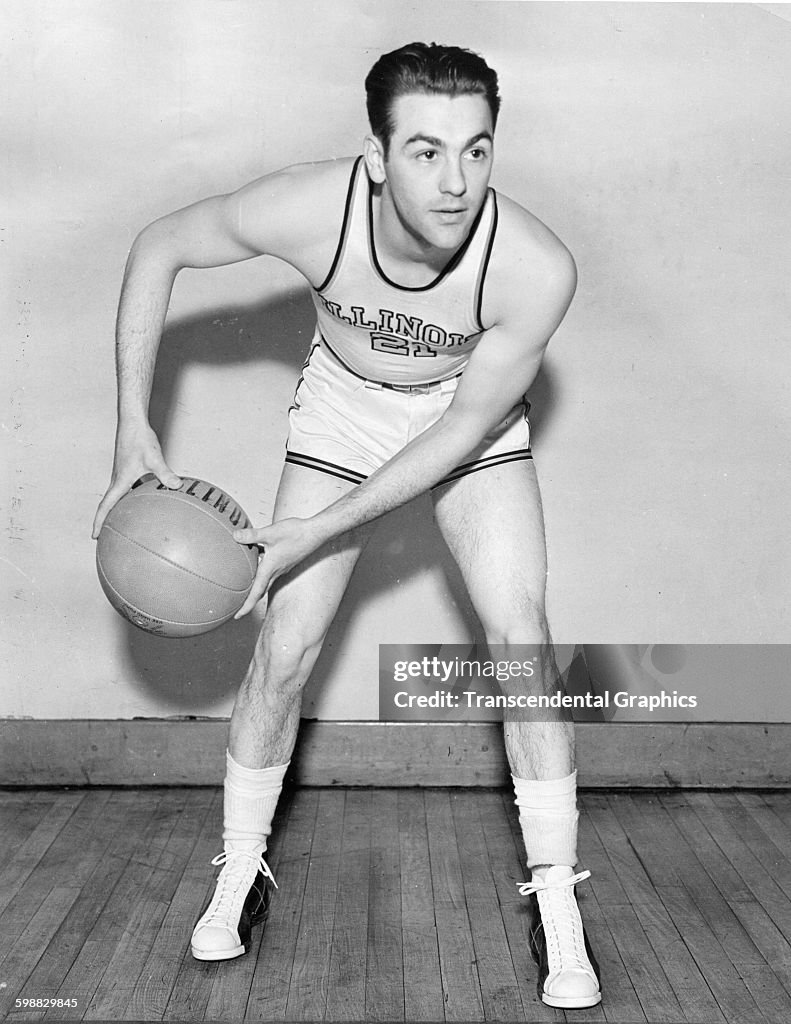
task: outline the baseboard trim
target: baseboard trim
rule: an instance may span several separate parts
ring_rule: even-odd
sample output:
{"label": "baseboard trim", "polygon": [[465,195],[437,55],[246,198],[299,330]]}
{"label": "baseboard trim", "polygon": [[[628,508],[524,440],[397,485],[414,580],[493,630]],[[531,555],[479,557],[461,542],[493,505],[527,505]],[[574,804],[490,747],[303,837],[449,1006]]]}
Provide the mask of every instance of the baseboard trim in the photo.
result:
{"label": "baseboard trim", "polygon": [[[204,786],[222,783],[228,720],[201,720],[0,720],[0,786]],[[577,754],[580,785],[587,787],[623,787],[787,788],[791,786],[791,724],[765,723],[582,723],[577,724]],[[497,723],[411,723],[303,721],[290,775],[297,784],[323,786],[499,786],[509,780],[500,727]]]}

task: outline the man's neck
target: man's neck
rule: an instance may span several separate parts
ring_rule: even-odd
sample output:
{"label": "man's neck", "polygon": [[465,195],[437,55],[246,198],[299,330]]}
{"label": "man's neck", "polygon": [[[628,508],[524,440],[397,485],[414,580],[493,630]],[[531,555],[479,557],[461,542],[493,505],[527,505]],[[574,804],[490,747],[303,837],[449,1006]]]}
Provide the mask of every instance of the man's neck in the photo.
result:
{"label": "man's neck", "polygon": [[408,287],[420,287],[433,281],[454,257],[459,247],[452,250],[438,248],[412,232],[402,219],[386,192],[386,187],[375,186],[373,194],[373,227],[374,241],[377,257],[384,272],[395,281]]}

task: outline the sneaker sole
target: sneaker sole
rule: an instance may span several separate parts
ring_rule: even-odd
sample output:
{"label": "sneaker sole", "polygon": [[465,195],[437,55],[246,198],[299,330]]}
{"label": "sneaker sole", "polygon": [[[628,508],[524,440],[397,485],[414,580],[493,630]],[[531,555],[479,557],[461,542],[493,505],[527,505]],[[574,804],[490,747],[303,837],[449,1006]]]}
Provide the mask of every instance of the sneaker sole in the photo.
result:
{"label": "sneaker sole", "polygon": [[201,961],[220,961],[232,959],[244,954],[249,950],[243,945],[230,950],[210,951],[197,950],[195,947],[191,947],[191,953],[194,958]]}
{"label": "sneaker sole", "polygon": [[569,1009],[579,1009],[592,1007],[599,1004],[602,998],[600,991],[593,996],[579,998],[569,997],[553,997],[546,994],[541,994],[541,999],[545,1004],[554,1008]]}

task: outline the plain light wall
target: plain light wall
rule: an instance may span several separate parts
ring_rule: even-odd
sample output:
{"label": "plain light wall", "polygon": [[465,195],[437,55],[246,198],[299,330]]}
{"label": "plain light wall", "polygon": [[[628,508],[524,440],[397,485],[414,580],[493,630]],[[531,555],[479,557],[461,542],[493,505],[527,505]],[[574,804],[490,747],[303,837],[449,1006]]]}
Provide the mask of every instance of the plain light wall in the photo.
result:
{"label": "plain light wall", "polygon": [[[89,523],[110,475],[114,426],[113,324],[124,260],[136,232],[159,215],[287,164],[357,153],[366,128],[361,82],[378,54],[414,38],[450,42],[480,50],[500,73],[503,100],[493,184],[544,219],[572,249],[581,272],[578,293],[533,389],[535,452],[548,524],[550,618],[559,644],[775,644],[789,640],[789,356],[787,261],[791,24],[759,5],[348,1],[321,5],[300,0],[20,2],[0,7],[4,40],[2,134],[4,303],[3,387],[2,716],[43,718],[226,715],[250,653],[256,625],[253,619],[189,641],[161,641],[128,627],[107,604],[97,583]],[[262,258],[232,268],[179,275],[161,354],[151,412],[174,468],[218,482],[241,502],[256,523],[268,521],[279,476],[288,406],[312,330],[311,302],[300,278],[290,268]],[[434,534],[425,500],[390,515],[361,563],[308,690],[305,714],[325,718],[376,718],[378,643],[465,642],[477,628]],[[686,684],[705,690],[699,719],[788,720],[791,698],[771,648],[749,681],[736,672],[725,687],[715,663]]]}

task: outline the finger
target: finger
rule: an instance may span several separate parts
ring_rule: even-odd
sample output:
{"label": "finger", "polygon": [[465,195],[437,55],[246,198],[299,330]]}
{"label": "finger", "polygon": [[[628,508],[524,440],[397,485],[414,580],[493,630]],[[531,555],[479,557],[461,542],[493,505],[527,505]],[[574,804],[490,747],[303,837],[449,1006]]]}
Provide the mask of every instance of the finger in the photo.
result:
{"label": "finger", "polygon": [[108,490],[98,506],[95,516],[91,535],[93,539],[97,538],[108,514],[123,494],[126,493],[127,488],[124,486],[115,485]]}
{"label": "finger", "polygon": [[270,574],[267,570],[263,572],[259,569],[251,589],[244,603],[234,617],[236,619],[240,619],[250,612],[266,593],[271,583]]}
{"label": "finger", "polygon": [[234,618],[235,620],[239,620],[246,616],[253,609],[260,599],[260,596],[254,596],[254,592],[252,590],[242,607],[235,613]]}
{"label": "finger", "polygon": [[266,591],[266,586],[261,587],[254,585],[241,608],[233,617],[238,620],[242,618],[250,612],[262,598]]}
{"label": "finger", "polygon": [[265,533],[265,529],[247,528],[246,529],[236,530],[233,533],[233,538],[237,543],[245,545],[254,545],[262,543]]}
{"label": "finger", "polygon": [[155,475],[161,484],[170,489],[177,489],[182,486],[183,480],[172,470],[166,464],[162,464],[155,473]]}
{"label": "finger", "polygon": [[98,537],[107,514],[108,509],[106,508],[104,500],[103,500],[98,507],[93,522],[91,534],[92,539],[96,540]]}

